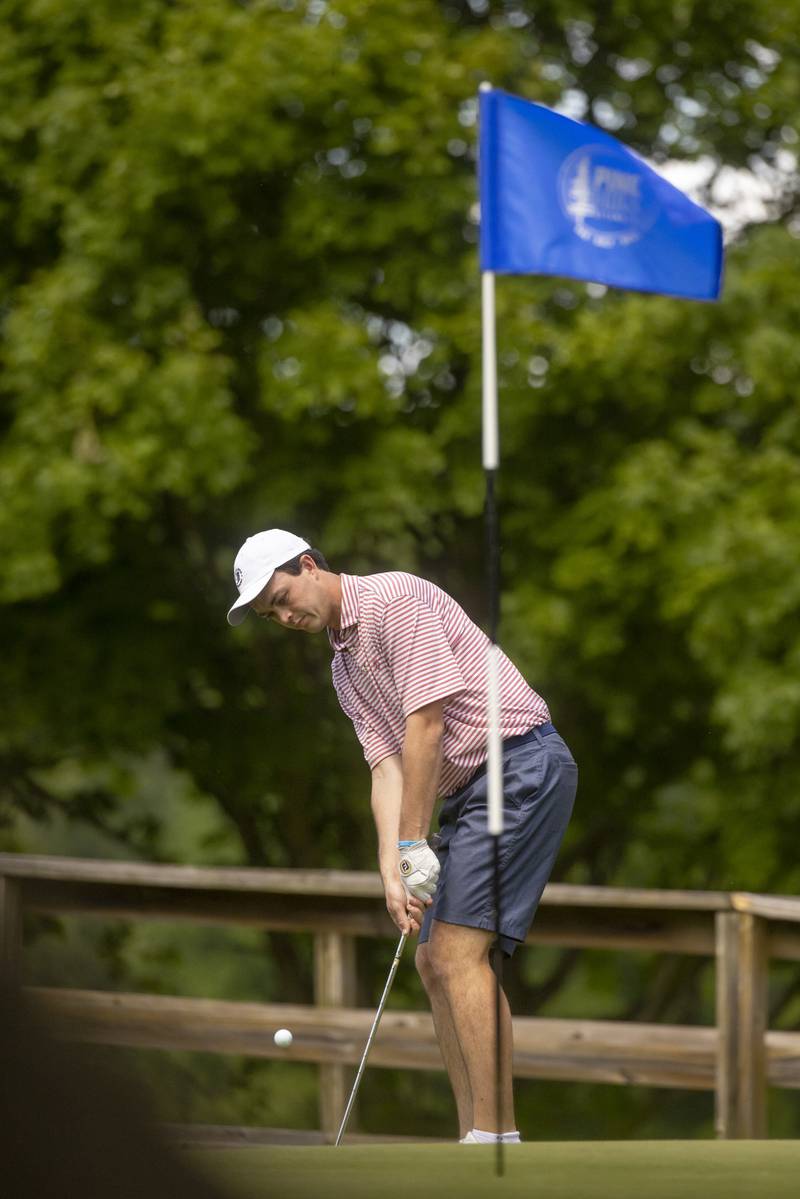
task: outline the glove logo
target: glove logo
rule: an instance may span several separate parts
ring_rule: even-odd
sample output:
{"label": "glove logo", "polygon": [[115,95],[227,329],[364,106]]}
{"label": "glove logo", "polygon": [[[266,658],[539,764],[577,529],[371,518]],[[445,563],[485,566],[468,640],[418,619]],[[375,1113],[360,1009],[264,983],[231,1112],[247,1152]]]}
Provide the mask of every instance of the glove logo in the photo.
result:
{"label": "glove logo", "polygon": [[408,875],[412,870],[412,863],[407,859],[405,858],[401,860],[399,865],[400,871],[403,875]]}

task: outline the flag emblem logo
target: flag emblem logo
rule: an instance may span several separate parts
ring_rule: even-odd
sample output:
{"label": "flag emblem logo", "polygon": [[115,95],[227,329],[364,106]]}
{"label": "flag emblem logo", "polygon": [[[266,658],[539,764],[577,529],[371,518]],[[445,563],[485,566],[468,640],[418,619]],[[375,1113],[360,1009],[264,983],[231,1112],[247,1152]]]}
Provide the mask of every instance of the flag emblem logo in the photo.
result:
{"label": "flag emblem logo", "polygon": [[630,155],[618,152],[612,147],[588,144],[581,147],[568,156],[561,166],[558,182],[559,199],[564,214],[571,222],[576,236],[600,249],[629,246],[640,240],[657,219],[659,203],[644,174],[632,167]]}

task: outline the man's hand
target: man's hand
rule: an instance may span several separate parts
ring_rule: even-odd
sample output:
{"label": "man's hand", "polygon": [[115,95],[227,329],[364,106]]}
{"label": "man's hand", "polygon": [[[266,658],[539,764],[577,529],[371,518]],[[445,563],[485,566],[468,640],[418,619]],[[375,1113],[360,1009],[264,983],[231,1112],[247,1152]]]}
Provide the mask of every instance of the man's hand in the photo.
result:
{"label": "man's hand", "polygon": [[399,871],[408,894],[425,902],[429,901],[436,890],[440,869],[438,858],[424,838],[400,849]]}
{"label": "man's hand", "polygon": [[[425,912],[426,902],[408,894],[399,876],[395,880],[388,880],[385,884],[385,895],[387,909],[400,932],[418,934]],[[427,900],[428,904],[433,901]]]}

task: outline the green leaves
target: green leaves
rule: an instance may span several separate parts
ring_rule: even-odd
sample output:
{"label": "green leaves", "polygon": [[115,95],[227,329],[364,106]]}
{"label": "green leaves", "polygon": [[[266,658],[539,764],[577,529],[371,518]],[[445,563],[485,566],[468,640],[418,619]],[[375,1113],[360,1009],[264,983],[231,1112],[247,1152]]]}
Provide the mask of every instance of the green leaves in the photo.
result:
{"label": "green leaves", "polygon": [[[2,593],[6,599],[31,598],[53,589],[60,582],[51,546],[56,526],[66,538],[66,565],[107,561],[114,522],[123,515],[143,519],[165,491],[184,498],[193,507],[193,495],[201,486],[207,498],[230,490],[243,478],[252,438],[233,411],[229,380],[232,365],[217,352],[218,339],[188,297],[172,294],[169,313],[147,296],[149,284],[169,296],[161,270],[142,277],[138,313],[145,322],[153,309],[160,322],[159,345],[148,352],[137,337],[121,338],[107,317],[99,314],[93,272],[72,267],[70,259],[18,291],[17,305],[6,323],[4,383],[15,392],[15,416],[0,456],[0,484],[7,499],[0,514],[0,546],[7,564]],[[39,569],[31,569],[31,542]]]}
{"label": "green leaves", "polygon": [[[454,5],[445,11],[411,0],[367,16],[360,4],[75,4],[40,4],[6,4],[0,68],[10,100],[0,120],[1,200],[9,236],[0,263],[5,295],[0,386],[5,434],[0,450],[0,599],[31,604],[72,636],[98,636],[106,660],[135,671],[136,652],[120,651],[121,638],[152,647],[177,682],[153,708],[141,683],[142,720],[130,719],[131,688],[104,686],[103,739],[117,723],[146,749],[156,740],[230,808],[235,770],[213,779],[226,754],[200,755],[195,738],[242,737],[241,758],[261,780],[247,802],[297,787],[301,767],[253,769],[262,734],[251,714],[268,710],[276,744],[292,743],[288,714],[269,693],[230,734],[222,716],[252,690],[256,647],[268,677],[289,648],[223,626],[232,556],[246,533],[271,524],[297,525],[345,569],[414,568],[439,578],[482,615],[479,305],[475,257],[475,93],[481,79],[591,114],[648,154],[709,151],[736,165],[755,153],[773,165],[795,118],[786,13],[737,7],[625,10],[602,23],[559,2],[484,14]],[[498,282],[506,644],[547,696],[581,754],[598,753],[584,727],[607,727],[597,785],[650,729],[654,694],[680,722],[704,719],[726,747],[710,751],[720,776],[771,756],[771,721],[788,745],[798,719],[792,680],[797,635],[792,560],[797,525],[796,240],[776,225],[732,247],[724,302],[716,307],[622,295],[555,279]],[[117,598],[118,579],[147,602],[125,606],[125,629],[104,622],[90,634],[77,607],[93,591],[97,613]],[[362,769],[333,705],[331,759],[346,778]],[[326,688],[324,653],[299,644],[297,670]],[[93,665],[79,655],[70,659],[79,689],[91,693]],[[91,704],[85,704],[67,741],[91,740]],[[746,746],[738,733],[743,708],[760,713]],[[666,768],[677,787],[691,763],[687,753]],[[256,857],[266,852],[255,823],[245,835]],[[652,784],[665,770],[659,756],[642,765]],[[34,650],[21,633],[16,678]],[[157,616],[191,611],[192,630]],[[54,762],[62,751],[57,729],[44,737]],[[297,695],[291,720],[303,725],[308,701]],[[676,733],[667,720],[655,741]]]}

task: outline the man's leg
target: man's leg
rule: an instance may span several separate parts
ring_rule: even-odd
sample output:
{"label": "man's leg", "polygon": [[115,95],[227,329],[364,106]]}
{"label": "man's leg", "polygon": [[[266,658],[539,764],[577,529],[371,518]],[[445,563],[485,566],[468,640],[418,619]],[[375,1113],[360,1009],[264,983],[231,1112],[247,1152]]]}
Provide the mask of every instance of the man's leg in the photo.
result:
{"label": "man's leg", "polygon": [[446,998],[452,1025],[465,1067],[472,1104],[472,1126],[492,1133],[515,1130],[512,1072],[512,1029],[510,1011],[505,994],[501,991],[501,1031],[502,1051],[499,1119],[497,1111],[495,1025],[495,1000],[497,980],[489,959],[490,948],[495,939],[493,932],[443,922],[433,919],[428,946],[428,963]]}
{"label": "man's leg", "polygon": [[430,1001],[434,1024],[443,1059],[451,1084],[457,1108],[459,1124],[459,1136],[463,1137],[474,1126],[472,1096],[464,1058],[457,1038],[447,995],[430,962],[429,955],[429,946],[426,942],[418,947],[415,960],[418,971]]}

